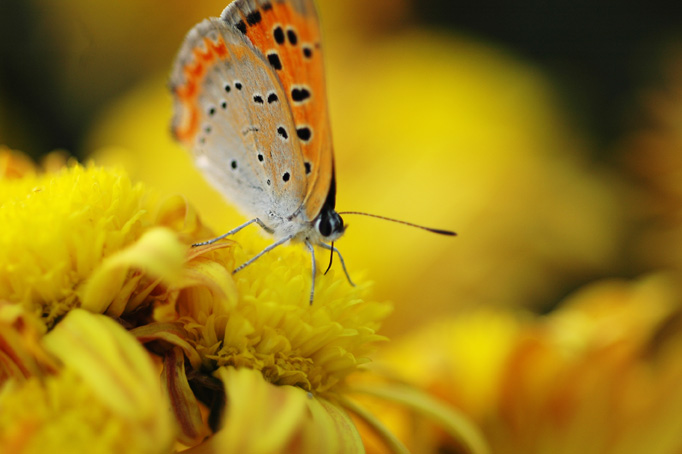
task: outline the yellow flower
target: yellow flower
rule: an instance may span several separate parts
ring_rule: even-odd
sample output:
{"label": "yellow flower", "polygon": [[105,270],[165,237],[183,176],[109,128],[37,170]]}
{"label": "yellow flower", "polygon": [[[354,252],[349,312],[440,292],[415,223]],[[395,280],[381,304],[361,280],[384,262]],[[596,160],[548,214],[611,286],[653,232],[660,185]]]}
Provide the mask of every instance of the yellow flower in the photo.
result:
{"label": "yellow flower", "polygon": [[[128,423],[148,434],[148,438],[130,440],[142,452],[149,441],[159,438],[155,450],[165,451],[169,438],[201,452],[318,452],[361,453],[364,445],[348,411],[355,413],[381,433],[393,452],[406,452],[400,442],[386,432],[381,423],[348,398],[346,388],[347,377],[369,361],[369,355],[383,337],[376,333],[392,305],[366,300],[369,284],[350,287],[344,276],[333,272],[317,278],[315,303],[311,306],[308,297],[311,281],[309,254],[301,247],[280,247],[233,276],[231,270],[263,248],[267,241],[254,230],[245,230],[233,238],[204,247],[190,248],[189,243],[210,236],[181,197],[169,198],[156,209],[147,190],[131,183],[124,172],[74,165],[54,173],[25,172],[24,178],[0,180],[0,219],[5,221],[0,313],[5,321],[1,333],[0,391],[13,411],[6,414],[6,443],[30,452],[53,432],[63,445],[71,439],[77,451],[88,445],[92,430],[71,432],[85,417],[103,430],[103,447],[115,446]],[[28,402],[61,399],[82,383],[88,384],[71,399],[40,410],[41,419],[33,420],[20,411]],[[160,380],[138,363],[150,363],[135,347],[117,347],[132,342],[133,337],[145,345],[161,372]],[[175,432],[146,426],[169,406],[175,423]],[[452,432],[457,433],[460,421],[447,418],[441,422]],[[65,418],[49,424],[51,411],[64,411]],[[97,398],[104,407],[84,408],[88,400]],[[128,329],[127,333],[104,316],[111,316]],[[150,381],[159,385],[154,394],[147,396]],[[162,388],[170,405],[157,402]],[[96,317],[82,309],[104,315]]]}
{"label": "yellow flower", "polygon": [[[562,452],[601,453],[677,453],[682,447],[682,363],[679,359],[682,352],[679,294],[673,281],[666,276],[650,276],[635,282],[607,281],[589,286],[568,299],[558,310],[547,316],[521,316],[506,312],[478,311],[428,326],[385,351],[382,364],[404,379],[459,408],[480,425],[495,453],[551,453]],[[389,426],[409,440],[414,451],[424,453],[448,451],[459,445],[428,425],[415,429],[406,413],[397,407],[382,411],[392,412]],[[376,411],[383,415],[379,404]]]}
{"label": "yellow flower", "polygon": [[96,315],[77,309],[68,314],[54,329],[43,337],[38,337],[30,325],[41,325],[32,315],[8,310],[11,306],[4,306],[0,312],[0,336],[3,367],[12,364],[21,369],[23,373],[0,380],[0,449],[6,453],[79,452],[118,453],[169,453],[174,439],[174,432],[167,401],[162,394],[158,384],[158,377],[152,362],[143,348],[119,325],[107,317]]}
{"label": "yellow flower", "polygon": [[[169,199],[157,209],[152,196],[141,184],[135,184],[121,171],[74,165],[54,173],[38,173],[24,163],[23,178],[7,178],[0,180],[0,222],[3,226],[0,236],[0,301],[21,305],[35,315],[41,317],[48,328],[71,308],[84,304],[94,311],[101,312],[92,300],[96,297],[106,298],[108,294],[94,288],[88,279],[108,257],[106,266],[113,267],[117,259],[111,257],[131,246],[153,227],[175,224],[176,228],[186,228],[188,234],[206,234],[198,224],[178,227],[178,219],[184,215],[178,211],[178,200]],[[159,266],[184,262],[184,247],[179,243],[153,262],[140,264],[160,278],[165,271]],[[129,288],[144,277],[141,273],[134,275],[119,266],[117,279],[109,282],[110,286],[128,284]],[[164,233],[157,232],[152,234],[138,247],[143,247]],[[3,152],[6,162],[18,158],[9,158],[7,152]]]}

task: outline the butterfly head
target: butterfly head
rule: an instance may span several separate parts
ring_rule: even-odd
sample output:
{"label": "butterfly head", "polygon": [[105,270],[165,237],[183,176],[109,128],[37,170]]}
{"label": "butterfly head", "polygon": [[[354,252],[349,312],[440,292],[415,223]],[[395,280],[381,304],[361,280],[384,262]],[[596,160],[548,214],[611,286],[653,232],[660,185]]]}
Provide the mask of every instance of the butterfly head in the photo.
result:
{"label": "butterfly head", "polygon": [[343,235],[346,227],[340,215],[333,209],[323,209],[314,222],[315,229],[323,241],[328,242],[334,241]]}

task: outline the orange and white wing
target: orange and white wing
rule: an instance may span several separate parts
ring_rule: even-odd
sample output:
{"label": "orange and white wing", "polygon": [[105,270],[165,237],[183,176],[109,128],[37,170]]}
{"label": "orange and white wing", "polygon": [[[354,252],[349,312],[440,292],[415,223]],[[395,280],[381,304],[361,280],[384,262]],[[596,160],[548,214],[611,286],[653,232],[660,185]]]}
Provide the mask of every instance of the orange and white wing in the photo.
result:
{"label": "orange and white wing", "polygon": [[318,215],[329,195],[334,177],[333,148],[328,113],[319,21],[313,0],[236,0],[223,11],[221,18],[230,26],[242,33],[263,55],[274,70],[282,85],[292,113],[297,137],[300,143],[307,186],[303,207],[308,220],[312,220]]}

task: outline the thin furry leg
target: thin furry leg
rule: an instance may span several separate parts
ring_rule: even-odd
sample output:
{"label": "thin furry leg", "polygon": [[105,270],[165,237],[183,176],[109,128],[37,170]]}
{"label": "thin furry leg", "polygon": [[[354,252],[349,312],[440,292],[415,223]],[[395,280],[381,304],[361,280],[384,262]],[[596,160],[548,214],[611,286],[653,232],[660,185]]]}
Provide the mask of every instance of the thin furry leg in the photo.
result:
{"label": "thin furry leg", "polygon": [[238,232],[249,225],[253,223],[257,223],[260,227],[267,231],[272,232],[259,218],[255,218],[218,237],[214,238],[210,240],[198,243],[192,244],[192,247],[194,247],[212,244],[226,237],[234,234]]}
{"label": "thin furry leg", "polygon": [[291,235],[282,239],[270,245],[264,249],[259,253],[247,261],[242,264],[233,271],[233,274],[235,274],[268,252],[277,247],[292,239],[294,235]]}
{"label": "thin furry leg", "polygon": [[329,245],[325,243],[319,243],[319,246],[324,248],[333,252],[336,252],[339,258],[342,265],[343,270],[348,281],[350,285],[354,287],[356,286],[351,279],[346,267],[345,262],[341,254],[338,249]]}

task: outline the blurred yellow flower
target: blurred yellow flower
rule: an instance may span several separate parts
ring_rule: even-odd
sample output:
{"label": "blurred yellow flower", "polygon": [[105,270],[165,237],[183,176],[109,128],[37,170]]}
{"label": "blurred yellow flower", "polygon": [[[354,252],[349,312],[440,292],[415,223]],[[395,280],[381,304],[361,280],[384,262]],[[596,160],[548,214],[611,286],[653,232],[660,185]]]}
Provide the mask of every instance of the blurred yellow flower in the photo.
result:
{"label": "blurred yellow flower", "polygon": [[[607,281],[594,284],[578,292],[548,316],[522,316],[508,312],[478,311],[423,327],[417,333],[386,349],[379,364],[389,368],[398,377],[429,391],[432,395],[459,408],[479,424],[495,453],[677,453],[682,447],[682,360],[681,309],[675,282],[667,276],[654,275],[635,282]],[[404,435],[414,452],[449,452],[459,445],[427,425],[414,424],[410,416],[400,409],[384,408],[394,420],[388,425],[397,433]]]}
{"label": "blurred yellow flower", "polygon": [[20,368],[22,373],[10,376],[0,373],[0,447],[2,452],[17,453],[67,452],[78,453],[169,453],[174,441],[174,432],[167,401],[161,392],[154,366],[144,349],[119,324],[104,316],[94,315],[79,309],[70,312],[53,330],[40,338],[29,325],[41,323],[30,314],[10,310],[10,306],[0,306],[0,353],[3,360],[0,372],[5,372],[12,366]]}

